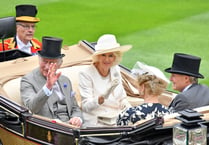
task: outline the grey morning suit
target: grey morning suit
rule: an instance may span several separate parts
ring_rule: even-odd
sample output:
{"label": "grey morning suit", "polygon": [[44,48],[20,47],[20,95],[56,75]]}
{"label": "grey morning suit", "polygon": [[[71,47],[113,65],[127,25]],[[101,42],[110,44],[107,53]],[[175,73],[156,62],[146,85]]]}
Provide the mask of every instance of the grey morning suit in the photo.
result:
{"label": "grey morning suit", "polygon": [[194,84],[187,90],[178,94],[174,99],[169,106],[169,108],[171,108],[175,110],[176,111],[181,111],[185,109],[193,109],[195,108],[204,106],[209,105],[209,88],[207,86],[199,84]]}
{"label": "grey morning suit", "polygon": [[[30,109],[33,113],[47,117],[55,119],[59,119],[63,121],[68,121],[65,119],[69,119],[73,117],[78,117],[82,118],[82,114],[80,109],[78,105],[77,104],[76,99],[72,90],[72,88],[70,80],[66,77],[61,75],[57,82],[62,93],[64,97],[64,99],[60,101],[57,101],[60,99],[59,98],[55,92],[54,90],[51,96],[47,96],[43,90],[43,86],[44,86],[46,82],[46,78],[41,74],[39,68],[37,68],[30,73],[23,77],[21,81],[21,95],[24,105]],[[54,102],[59,102],[58,105]],[[58,113],[61,112],[60,114]]]}

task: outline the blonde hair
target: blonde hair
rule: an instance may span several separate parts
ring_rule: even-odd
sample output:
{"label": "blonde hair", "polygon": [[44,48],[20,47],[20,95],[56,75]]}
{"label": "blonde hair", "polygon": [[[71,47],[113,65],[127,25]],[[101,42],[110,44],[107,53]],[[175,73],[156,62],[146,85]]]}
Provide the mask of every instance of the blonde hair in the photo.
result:
{"label": "blonde hair", "polygon": [[163,90],[164,92],[168,84],[167,82],[159,78],[154,75],[150,75],[144,74],[143,75],[139,75],[138,78],[138,85],[140,86],[144,84],[145,90],[148,94],[153,95],[159,95],[163,93]]}
{"label": "blonde hair", "polygon": [[[123,53],[119,51],[115,51],[117,52],[113,52],[114,57],[115,55],[115,60],[113,64],[113,66],[117,65],[121,62]],[[98,54],[100,55],[93,55],[92,58],[92,62],[94,63],[98,62],[98,56],[103,54]],[[105,53],[104,52],[104,54],[105,54]]]}

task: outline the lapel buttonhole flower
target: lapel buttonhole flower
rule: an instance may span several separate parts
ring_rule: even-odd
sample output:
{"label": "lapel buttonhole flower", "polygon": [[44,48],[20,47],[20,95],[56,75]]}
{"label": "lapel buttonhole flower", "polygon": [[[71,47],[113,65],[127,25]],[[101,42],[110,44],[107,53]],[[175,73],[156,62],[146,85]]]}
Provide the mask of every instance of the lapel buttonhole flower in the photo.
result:
{"label": "lapel buttonhole flower", "polygon": [[63,86],[65,88],[67,88],[67,84],[65,82]]}

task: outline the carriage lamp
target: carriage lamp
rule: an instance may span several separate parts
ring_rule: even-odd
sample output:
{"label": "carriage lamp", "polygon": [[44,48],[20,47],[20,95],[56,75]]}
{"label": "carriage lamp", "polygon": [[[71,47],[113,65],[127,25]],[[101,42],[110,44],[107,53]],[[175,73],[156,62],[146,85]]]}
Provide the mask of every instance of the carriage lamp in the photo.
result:
{"label": "carriage lamp", "polygon": [[189,109],[182,111],[179,112],[180,116],[176,117],[179,120],[183,122],[179,124],[178,124],[173,127],[173,145],[207,145],[207,126],[206,126],[200,123],[204,121],[201,117],[203,115],[198,112],[193,110],[187,110]]}

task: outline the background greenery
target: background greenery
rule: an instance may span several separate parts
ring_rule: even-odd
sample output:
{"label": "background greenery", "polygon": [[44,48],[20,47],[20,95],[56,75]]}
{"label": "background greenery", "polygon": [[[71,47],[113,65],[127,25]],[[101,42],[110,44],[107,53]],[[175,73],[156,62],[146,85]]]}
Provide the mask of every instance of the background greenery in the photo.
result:
{"label": "background greenery", "polygon": [[[20,4],[33,4],[37,5],[39,11],[37,16],[42,20],[37,24],[38,26],[35,36],[39,39],[43,36],[54,36],[64,38],[64,45],[72,45],[76,43],[80,40],[96,41],[101,34],[108,33],[116,34],[118,40],[122,45],[127,44],[132,44],[133,48],[128,52],[124,54],[122,64],[131,69],[137,61],[140,61],[157,67],[163,71],[166,68],[170,67],[173,59],[173,54],[177,52],[186,53],[202,57],[200,72],[205,76],[205,79],[201,79],[200,82],[209,85],[209,69],[208,65],[209,59],[209,55],[208,51],[209,45],[209,0],[144,0],[9,0],[5,1],[1,1],[0,17],[15,16],[15,5]],[[168,73],[164,74],[169,77]]]}

